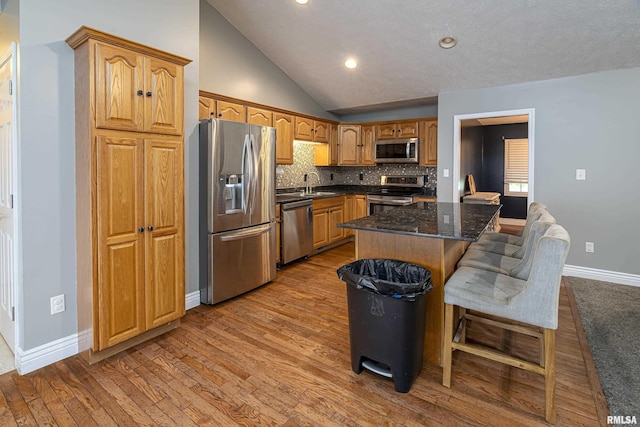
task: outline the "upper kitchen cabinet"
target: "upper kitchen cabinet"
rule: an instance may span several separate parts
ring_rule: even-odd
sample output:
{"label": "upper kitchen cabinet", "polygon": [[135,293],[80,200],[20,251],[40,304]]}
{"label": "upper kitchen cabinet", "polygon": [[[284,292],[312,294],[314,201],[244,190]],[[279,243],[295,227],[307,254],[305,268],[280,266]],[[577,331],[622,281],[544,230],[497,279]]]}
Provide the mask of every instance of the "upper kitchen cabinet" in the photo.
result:
{"label": "upper kitchen cabinet", "polygon": [[335,166],[339,164],[338,131],[338,126],[334,124],[329,124],[329,143],[325,144],[319,144],[314,146],[314,166]]}
{"label": "upper kitchen cabinet", "polygon": [[375,125],[338,125],[338,165],[344,166],[375,165],[374,158],[375,130]]}
{"label": "upper kitchen cabinet", "polygon": [[294,126],[294,117],[291,115],[279,113],[273,113],[273,125],[276,129],[276,164],[294,164],[293,154]]}
{"label": "upper kitchen cabinet", "polygon": [[308,141],[328,143],[330,136],[330,123],[321,121],[317,121],[309,118],[297,116],[295,118],[295,139]]}
{"label": "upper kitchen cabinet", "polygon": [[362,139],[359,156],[360,154],[359,165],[375,166],[375,160],[374,155],[376,134],[375,131],[375,126],[371,125],[363,125],[362,128]]}
{"label": "upper kitchen cabinet", "polygon": [[199,98],[199,120],[207,119],[216,117],[216,101],[213,99],[201,96]]}
{"label": "upper kitchen cabinet", "polygon": [[437,118],[432,118],[420,122],[420,140],[419,161],[419,165],[422,166],[437,167],[437,143],[438,125]]}
{"label": "upper kitchen cabinet", "polygon": [[338,147],[339,159],[338,164],[348,166],[355,165],[359,165],[360,160],[361,142],[361,125],[338,125]]}
{"label": "upper kitchen cabinet", "polygon": [[387,139],[410,138],[418,137],[419,127],[417,121],[402,121],[404,122],[387,123],[383,123],[376,125],[376,133],[377,139]]}
{"label": "upper kitchen cabinet", "polygon": [[216,100],[217,108],[217,118],[230,121],[241,122],[245,123],[247,119],[247,107],[241,104],[220,100]]}
{"label": "upper kitchen cabinet", "polygon": [[183,133],[183,67],[172,62],[125,48],[119,45],[114,46],[101,42],[95,42],[95,90],[94,94],[96,127],[110,129],[179,135]]}
{"label": "upper kitchen cabinet", "polygon": [[273,126],[273,112],[268,110],[251,107],[247,107],[247,123],[259,125],[264,126]]}

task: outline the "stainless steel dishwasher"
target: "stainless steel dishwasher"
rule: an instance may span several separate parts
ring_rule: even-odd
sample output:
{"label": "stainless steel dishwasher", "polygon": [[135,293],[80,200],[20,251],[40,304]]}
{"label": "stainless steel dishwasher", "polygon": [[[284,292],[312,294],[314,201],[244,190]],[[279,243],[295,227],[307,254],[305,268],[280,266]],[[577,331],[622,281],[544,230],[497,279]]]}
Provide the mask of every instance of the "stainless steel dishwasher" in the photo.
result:
{"label": "stainless steel dishwasher", "polygon": [[282,218],[282,263],[286,264],[299,258],[309,255],[313,249],[313,209],[311,200],[303,200],[281,204]]}

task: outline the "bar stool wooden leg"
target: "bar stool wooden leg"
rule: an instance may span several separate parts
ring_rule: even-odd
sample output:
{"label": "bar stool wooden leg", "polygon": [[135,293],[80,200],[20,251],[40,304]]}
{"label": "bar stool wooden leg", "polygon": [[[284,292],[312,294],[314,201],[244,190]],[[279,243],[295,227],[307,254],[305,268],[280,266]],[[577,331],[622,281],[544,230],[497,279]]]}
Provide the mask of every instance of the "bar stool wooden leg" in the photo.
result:
{"label": "bar stool wooden leg", "polygon": [[546,421],[555,425],[556,419],[555,394],[556,373],[555,366],[555,330],[549,329],[544,329],[544,349],[545,353],[544,357],[545,367],[545,413]]}
{"label": "bar stool wooden leg", "polygon": [[454,325],[454,305],[445,304],[445,312],[443,346],[443,386],[450,388],[451,384],[452,356],[452,344]]}

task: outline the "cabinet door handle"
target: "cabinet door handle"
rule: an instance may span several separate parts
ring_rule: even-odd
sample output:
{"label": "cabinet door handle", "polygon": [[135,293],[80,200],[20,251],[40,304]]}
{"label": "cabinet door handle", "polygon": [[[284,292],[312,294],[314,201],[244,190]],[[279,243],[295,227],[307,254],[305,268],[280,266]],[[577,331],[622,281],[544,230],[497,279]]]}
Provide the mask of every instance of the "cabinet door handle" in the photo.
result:
{"label": "cabinet door handle", "polygon": [[144,94],[142,90],[138,90],[137,93],[138,96],[143,96],[143,94]]}
{"label": "cabinet door handle", "polygon": [[147,93],[146,91],[146,96],[149,97],[153,96],[152,95],[152,92],[148,91]]}
{"label": "cabinet door handle", "polygon": [[148,226],[148,230],[151,231],[153,231],[154,227],[152,226]]}
{"label": "cabinet door handle", "polygon": [[138,232],[143,233],[144,231],[144,227],[139,227],[138,230]]}

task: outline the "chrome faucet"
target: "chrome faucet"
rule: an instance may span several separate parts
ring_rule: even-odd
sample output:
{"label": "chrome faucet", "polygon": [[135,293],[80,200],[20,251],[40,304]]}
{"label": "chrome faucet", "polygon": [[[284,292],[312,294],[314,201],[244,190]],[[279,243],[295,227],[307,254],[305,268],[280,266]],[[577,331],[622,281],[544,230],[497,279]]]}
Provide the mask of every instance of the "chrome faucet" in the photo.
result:
{"label": "chrome faucet", "polygon": [[317,184],[319,187],[320,183],[320,179],[319,175],[315,172],[310,172],[307,174],[305,174],[306,178],[306,186],[305,193],[310,195],[313,191],[313,187],[310,180],[310,175],[315,175],[317,179]]}

